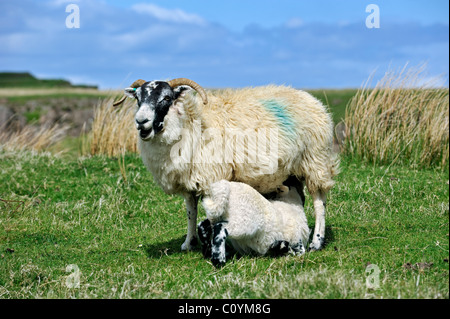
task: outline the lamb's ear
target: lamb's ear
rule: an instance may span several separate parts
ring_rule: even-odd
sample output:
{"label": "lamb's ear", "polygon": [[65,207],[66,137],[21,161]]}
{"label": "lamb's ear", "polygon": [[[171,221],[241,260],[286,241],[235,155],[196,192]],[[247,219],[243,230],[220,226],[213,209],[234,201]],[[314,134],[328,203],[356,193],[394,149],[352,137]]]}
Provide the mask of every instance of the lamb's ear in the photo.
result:
{"label": "lamb's ear", "polygon": [[185,92],[184,91],[189,89],[189,87],[185,86],[179,86],[174,89],[174,94],[175,100],[182,96],[184,96]]}
{"label": "lamb's ear", "polygon": [[124,89],[124,93],[127,97],[136,98],[136,93],[137,89],[135,88],[129,87]]}
{"label": "lamb's ear", "polygon": [[284,185],[281,185],[277,187],[277,193],[280,194],[285,194],[289,193],[289,187]]}

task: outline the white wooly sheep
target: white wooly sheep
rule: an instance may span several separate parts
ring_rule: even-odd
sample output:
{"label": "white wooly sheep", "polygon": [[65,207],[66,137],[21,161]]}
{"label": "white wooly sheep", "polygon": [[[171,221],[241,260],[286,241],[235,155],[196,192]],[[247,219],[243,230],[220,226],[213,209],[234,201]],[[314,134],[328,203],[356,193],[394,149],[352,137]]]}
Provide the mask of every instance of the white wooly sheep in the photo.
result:
{"label": "white wooly sheep", "polygon": [[300,196],[294,187],[280,186],[278,194],[275,200],[268,200],[253,188],[246,184],[222,180],[211,185],[208,196],[204,197],[202,203],[206,213],[207,219],[198,225],[198,233],[205,257],[211,256],[212,263],[216,266],[221,266],[226,262],[225,240],[228,239],[234,248],[242,254],[254,253],[259,255],[272,254],[281,254],[290,252],[296,255],[302,255],[305,251],[305,244],[308,239],[310,232]]}
{"label": "white wooly sheep", "polygon": [[[138,146],[144,163],[151,172],[155,180],[166,193],[183,195],[187,209],[188,227],[186,239],[182,246],[182,250],[188,250],[196,243],[197,213],[198,198],[205,194],[211,183],[221,180],[244,182],[263,194],[275,191],[277,186],[289,179],[304,200],[303,181],[312,196],[316,220],[314,234],[310,249],[321,249],[325,234],[325,208],[326,194],[334,184],[333,177],[337,174],[339,159],[332,149],[333,141],[333,125],[331,117],[324,106],[307,92],[284,86],[271,85],[262,87],[206,91],[191,80],[182,78],[166,82],[137,80],[130,87],[125,89],[125,95],[136,99],[138,107],[135,116],[135,124],[139,133]],[[264,149],[270,143],[270,155],[259,149],[262,144]],[[243,151],[237,153],[233,146]]]}

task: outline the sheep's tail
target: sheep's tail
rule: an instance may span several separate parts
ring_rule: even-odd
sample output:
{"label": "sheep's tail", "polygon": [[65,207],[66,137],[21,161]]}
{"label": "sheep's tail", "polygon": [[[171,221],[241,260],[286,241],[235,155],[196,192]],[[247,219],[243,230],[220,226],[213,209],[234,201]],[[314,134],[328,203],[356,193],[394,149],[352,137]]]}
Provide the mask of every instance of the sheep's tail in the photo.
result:
{"label": "sheep's tail", "polygon": [[205,210],[208,219],[214,221],[221,220],[221,218],[227,210],[230,191],[230,182],[224,180],[211,184],[210,188],[209,195],[203,198],[202,204]]}

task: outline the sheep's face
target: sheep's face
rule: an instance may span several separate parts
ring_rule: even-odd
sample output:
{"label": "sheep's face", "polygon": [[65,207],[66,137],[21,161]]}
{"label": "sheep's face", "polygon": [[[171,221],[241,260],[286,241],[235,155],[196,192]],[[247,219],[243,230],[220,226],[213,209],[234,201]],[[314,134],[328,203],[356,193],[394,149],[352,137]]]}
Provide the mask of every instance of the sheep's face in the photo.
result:
{"label": "sheep's face", "polygon": [[171,88],[167,82],[161,81],[153,81],[144,83],[140,88],[125,88],[125,94],[136,99],[138,108],[135,117],[135,124],[141,139],[145,141],[149,140],[164,129],[164,120],[169,111],[170,108],[180,95],[186,88],[181,86],[174,89]]}

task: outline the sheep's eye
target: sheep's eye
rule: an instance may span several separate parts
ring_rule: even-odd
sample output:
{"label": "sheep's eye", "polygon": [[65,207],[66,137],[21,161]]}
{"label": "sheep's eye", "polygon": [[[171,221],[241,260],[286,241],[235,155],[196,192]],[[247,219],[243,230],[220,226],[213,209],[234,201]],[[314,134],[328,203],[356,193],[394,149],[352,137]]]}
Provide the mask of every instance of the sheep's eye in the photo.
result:
{"label": "sheep's eye", "polygon": [[165,96],[164,99],[166,101],[170,101],[171,100],[170,96]]}

